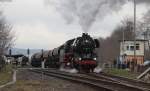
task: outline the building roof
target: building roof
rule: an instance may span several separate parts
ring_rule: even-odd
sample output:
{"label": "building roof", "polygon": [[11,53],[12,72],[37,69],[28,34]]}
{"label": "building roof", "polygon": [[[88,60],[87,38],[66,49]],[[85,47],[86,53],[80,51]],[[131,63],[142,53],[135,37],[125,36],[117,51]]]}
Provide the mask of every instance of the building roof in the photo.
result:
{"label": "building roof", "polygon": [[17,54],[15,55],[4,55],[7,57],[12,57],[17,58],[25,56],[22,54]]}
{"label": "building roof", "polygon": [[[140,39],[136,39],[136,41],[147,41],[149,40]],[[135,40],[125,40],[124,41],[133,41]],[[124,40],[120,40],[119,41],[120,42],[124,42],[122,41]]]}

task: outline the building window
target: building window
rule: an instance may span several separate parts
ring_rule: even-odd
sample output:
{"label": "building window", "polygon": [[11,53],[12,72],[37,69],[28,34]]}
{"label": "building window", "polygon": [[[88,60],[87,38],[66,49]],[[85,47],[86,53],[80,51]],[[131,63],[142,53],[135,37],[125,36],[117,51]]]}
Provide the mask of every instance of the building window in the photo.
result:
{"label": "building window", "polygon": [[134,51],[134,46],[130,46],[130,50],[133,51]]}
{"label": "building window", "polygon": [[126,50],[130,50],[129,46],[125,47],[128,49]]}
{"label": "building window", "polygon": [[136,44],[136,50],[140,50],[140,48],[139,44]]}

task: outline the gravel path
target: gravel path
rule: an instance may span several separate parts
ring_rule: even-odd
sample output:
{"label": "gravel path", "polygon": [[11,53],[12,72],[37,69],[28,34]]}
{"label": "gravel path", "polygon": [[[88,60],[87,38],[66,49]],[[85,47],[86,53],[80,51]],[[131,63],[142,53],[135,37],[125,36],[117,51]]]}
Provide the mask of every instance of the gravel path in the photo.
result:
{"label": "gravel path", "polygon": [[16,84],[12,85],[0,90],[1,91],[97,91],[97,90],[88,86],[78,83],[73,83],[69,81],[56,78],[47,76],[40,74],[36,74],[38,73],[31,72],[27,70],[19,70],[17,73],[17,80]]}

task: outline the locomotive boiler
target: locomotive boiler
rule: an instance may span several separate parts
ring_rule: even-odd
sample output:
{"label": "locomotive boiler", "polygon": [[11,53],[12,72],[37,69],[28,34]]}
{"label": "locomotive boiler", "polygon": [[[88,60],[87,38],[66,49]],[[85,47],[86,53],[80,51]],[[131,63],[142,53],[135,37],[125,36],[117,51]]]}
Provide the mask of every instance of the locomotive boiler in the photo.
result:
{"label": "locomotive boiler", "polygon": [[54,67],[57,68],[61,67],[66,68],[74,68],[78,70],[79,71],[93,72],[94,69],[97,65],[97,56],[95,50],[99,47],[99,43],[97,39],[93,39],[91,36],[86,33],[83,33],[81,37],[79,37],[69,40],[59,47],[57,48],[52,49],[54,50],[45,51],[42,53],[37,53],[32,56],[31,60],[32,66],[40,67],[42,61],[45,61],[45,67],[50,67],[50,68]]}

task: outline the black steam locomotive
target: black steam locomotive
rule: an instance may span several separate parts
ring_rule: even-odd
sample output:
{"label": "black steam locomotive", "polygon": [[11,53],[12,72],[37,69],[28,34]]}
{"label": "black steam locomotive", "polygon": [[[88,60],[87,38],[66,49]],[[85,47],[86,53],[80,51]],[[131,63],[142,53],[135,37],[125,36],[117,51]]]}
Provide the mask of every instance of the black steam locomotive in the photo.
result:
{"label": "black steam locomotive", "polygon": [[35,67],[39,67],[41,66],[41,62],[44,61],[45,63],[45,67],[49,67],[52,68],[52,67],[56,68],[61,67],[68,68],[75,68],[80,71],[82,70],[85,71],[90,72],[88,71],[93,71],[94,69],[97,65],[97,56],[95,50],[95,49],[99,47],[99,43],[97,39],[93,39],[91,36],[86,33],[83,33],[81,37],[78,37],[74,39],[69,40],[64,44],[57,48],[55,48],[52,50],[47,51],[43,51],[39,53],[34,54],[31,59],[31,65]]}

